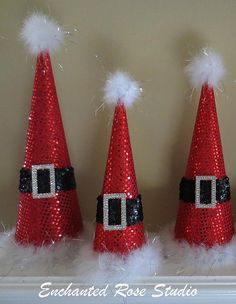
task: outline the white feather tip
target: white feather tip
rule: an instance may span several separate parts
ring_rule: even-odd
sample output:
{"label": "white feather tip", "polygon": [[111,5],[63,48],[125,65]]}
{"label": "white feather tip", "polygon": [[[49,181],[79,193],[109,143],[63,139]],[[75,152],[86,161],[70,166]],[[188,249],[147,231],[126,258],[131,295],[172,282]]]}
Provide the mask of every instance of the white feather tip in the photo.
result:
{"label": "white feather tip", "polygon": [[64,38],[64,33],[61,28],[56,22],[45,15],[37,13],[34,13],[25,20],[22,28],[20,33],[20,37],[24,42],[31,54],[36,55],[42,52],[48,52],[52,53],[59,47]]}
{"label": "white feather tip", "polygon": [[127,107],[131,106],[134,102],[134,101],[140,97],[142,90],[142,89],[137,82],[126,73],[118,71],[113,74],[109,74],[107,78],[106,84],[104,90],[104,98],[108,105],[109,104],[117,104],[117,102],[122,102]]}
{"label": "white feather tip", "polygon": [[225,69],[222,60],[221,56],[211,49],[205,48],[204,47],[198,56],[197,56],[186,66],[185,71],[190,78],[191,83],[194,88],[200,87],[205,84],[209,85],[211,87],[217,87],[220,81],[223,77],[225,73]]}

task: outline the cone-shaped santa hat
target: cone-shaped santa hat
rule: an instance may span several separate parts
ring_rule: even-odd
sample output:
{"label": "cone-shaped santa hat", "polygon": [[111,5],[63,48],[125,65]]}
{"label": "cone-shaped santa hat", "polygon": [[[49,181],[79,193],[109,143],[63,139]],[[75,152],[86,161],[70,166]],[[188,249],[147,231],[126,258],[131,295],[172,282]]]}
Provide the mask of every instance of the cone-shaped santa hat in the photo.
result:
{"label": "cone-shaped santa hat", "polygon": [[224,73],[224,68],[220,56],[210,49],[205,49],[186,67],[186,71],[191,77],[193,87],[202,87],[200,99],[187,166],[185,174],[180,184],[180,202],[175,231],[175,237],[180,240],[185,240],[191,244],[203,245],[210,247],[219,244],[224,244],[230,241],[234,232],[233,220],[230,201],[230,189],[229,180],[226,175],[219,128],[214,95],[214,88]]}
{"label": "cone-shaped santa hat", "polygon": [[17,223],[15,236],[17,241],[24,244],[42,245],[57,241],[66,236],[75,236],[82,228],[82,222],[77,198],[74,172],[70,162],[57,95],[54,80],[49,53],[55,50],[63,39],[63,33],[60,27],[46,16],[37,14],[34,14],[26,20],[21,33],[21,36],[30,49],[31,53],[35,54],[37,58],[35,77],[27,138],[24,164],[20,174],[20,198]]}
{"label": "cone-shaped santa hat", "polygon": [[140,86],[125,73],[117,72],[109,76],[105,89],[105,100],[109,103],[116,104],[115,109],[109,150],[103,187],[102,194],[98,197],[97,210],[97,222],[94,243],[94,249],[99,252],[105,251],[123,254],[129,253],[132,250],[141,247],[144,243],[143,215],[142,210],[141,197],[138,193],[133,159],[128,126],[126,112],[126,107],[131,105],[140,93]]}

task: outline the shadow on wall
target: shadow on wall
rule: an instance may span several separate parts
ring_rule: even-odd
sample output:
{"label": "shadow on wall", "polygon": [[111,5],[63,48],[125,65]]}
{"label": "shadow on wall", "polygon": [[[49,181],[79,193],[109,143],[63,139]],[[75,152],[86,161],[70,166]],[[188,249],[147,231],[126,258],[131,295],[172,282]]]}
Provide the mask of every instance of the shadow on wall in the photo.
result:
{"label": "shadow on wall", "polygon": [[[149,230],[153,231],[157,231],[165,225],[174,220],[175,220],[178,208],[179,200],[179,184],[181,179],[185,172],[185,168],[187,161],[188,154],[191,142],[191,137],[194,123],[196,108],[192,103],[186,101],[182,103],[183,105],[183,113],[176,138],[176,141],[166,151],[170,160],[169,164],[169,168],[166,168],[169,178],[168,183],[162,187],[153,189],[141,189],[141,193],[143,194],[143,199],[145,222]],[[145,215],[145,208],[153,210]]]}
{"label": "shadow on wall", "polygon": [[[17,181],[17,186],[13,181],[11,185],[10,183],[6,185],[2,184],[0,189],[1,205],[0,227],[0,231],[2,231],[15,227],[16,221],[17,211],[19,198],[19,194],[17,190],[18,188],[18,183]],[[17,179],[18,181],[18,171],[16,168],[16,173]],[[6,214],[3,210],[7,210]]]}
{"label": "shadow on wall", "polygon": [[[231,202],[233,215],[234,221],[235,223],[236,217],[236,186],[231,184]],[[227,167],[226,169],[226,175],[227,173]]]}
{"label": "shadow on wall", "polygon": [[[100,115],[105,119],[99,119],[96,124],[96,132],[94,133],[94,137],[89,144],[89,154],[86,155],[88,163],[89,170],[87,166],[82,169],[79,166],[78,172],[76,172],[78,183],[78,192],[79,200],[83,218],[86,220],[90,220],[95,221],[96,214],[96,210],[97,196],[101,194],[106,162],[106,158],[108,147],[108,139],[110,135],[108,130],[106,122],[105,124],[107,111],[104,111],[103,115]],[[91,191],[89,192],[86,191],[88,183],[90,185]]]}
{"label": "shadow on wall", "polygon": [[177,39],[174,43],[171,48],[173,58],[176,58],[176,60],[179,64],[181,69],[184,70],[185,65],[197,54],[199,53],[202,48],[210,46],[208,45],[209,41],[207,42],[205,38],[201,36],[200,36],[193,30],[189,29]]}
{"label": "shadow on wall", "polygon": [[[107,38],[103,36],[96,35],[95,37],[94,35],[90,48],[94,54],[90,54],[96,56],[97,56],[97,63],[99,63],[104,73],[104,77],[109,72],[113,72],[118,69],[125,70],[127,69],[127,64],[125,63],[128,63],[130,58],[125,54],[125,50],[126,49],[122,48],[122,45],[117,43],[117,42],[114,37],[112,41],[110,36],[108,40]],[[98,76],[98,81],[101,77],[101,72]]]}
{"label": "shadow on wall", "polygon": [[[182,98],[179,102],[180,107],[182,107],[182,116],[180,120],[176,138],[174,142],[166,151],[167,156],[170,160],[169,164],[169,168],[166,168],[169,177],[168,184],[158,188],[152,189],[140,189],[143,196],[145,223],[148,230],[153,231],[157,231],[165,225],[173,221],[175,221],[178,210],[179,200],[179,184],[181,179],[184,175],[191,143],[191,139],[194,126],[197,109],[200,93],[197,89],[191,98],[186,98],[189,92],[183,92]],[[179,64],[184,74],[184,68],[188,60],[190,59],[206,45],[204,38],[200,37],[193,32],[189,30],[176,41],[172,47],[173,57],[177,57],[176,60]],[[145,213],[146,208],[153,211],[148,213]],[[186,83],[188,83],[188,79],[186,77]],[[189,91],[193,90],[189,87]],[[173,113],[169,115],[175,115]]]}
{"label": "shadow on wall", "polygon": [[[94,63],[93,66],[94,72],[93,76],[89,81],[88,87],[93,88],[94,91],[95,101],[92,107],[93,112],[91,116],[93,127],[95,131],[93,135],[90,139],[88,153],[86,156],[87,162],[87,166],[78,169],[78,175],[76,171],[76,175],[78,182],[78,193],[80,205],[82,211],[83,219],[95,222],[96,216],[96,212],[97,196],[101,194],[102,189],[110,138],[114,107],[110,108],[106,105],[97,112],[96,117],[94,112],[99,108],[103,101],[103,91],[102,89],[105,84],[106,74],[124,66],[123,61],[126,56],[122,52],[121,46],[117,46],[114,41],[109,41],[104,37],[96,36],[92,38],[90,50],[92,51],[88,58],[93,58]],[[91,184],[91,192],[87,192],[87,184]],[[90,61],[87,65],[91,65]],[[89,119],[87,123],[91,123]]]}

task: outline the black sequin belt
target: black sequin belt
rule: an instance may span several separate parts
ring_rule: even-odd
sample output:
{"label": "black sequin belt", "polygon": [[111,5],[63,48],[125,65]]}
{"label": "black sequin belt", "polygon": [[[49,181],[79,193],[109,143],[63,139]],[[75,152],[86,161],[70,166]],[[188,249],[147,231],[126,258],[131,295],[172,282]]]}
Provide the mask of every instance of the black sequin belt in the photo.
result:
{"label": "black sequin belt", "polygon": [[39,198],[46,197],[50,197],[55,195],[55,192],[62,191],[68,191],[76,188],[76,184],[74,175],[74,171],[73,167],[63,168],[56,168],[52,165],[35,165],[30,169],[22,168],[20,171],[20,183],[19,188],[20,192],[27,193],[33,193],[33,197]]}
{"label": "black sequin belt", "polygon": [[230,186],[229,179],[226,175],[223,179],[217,179],[213,176],[197,176],[196,179],[187,179],[184,177],[182,178],[179,189],[179,199],[185,202],[194,203],[197,199],[200,204],[206,205],[212,203],[212,197],[214,197],[216,203],[223,203],[229,201],[231,197],[230,190]]}
{"label": "black sequin belt", "polygon": [[104,224],[104,229],[107,230],[125,229],[126,226],[131,226],[139,223],[143,221],[143,212],[141,200],[141,195],[139,195],[134,199],[129,199],[125,198],[125,194],[107,194],[98,196],[97,201],[97,208],[96,219],[97,223]]}

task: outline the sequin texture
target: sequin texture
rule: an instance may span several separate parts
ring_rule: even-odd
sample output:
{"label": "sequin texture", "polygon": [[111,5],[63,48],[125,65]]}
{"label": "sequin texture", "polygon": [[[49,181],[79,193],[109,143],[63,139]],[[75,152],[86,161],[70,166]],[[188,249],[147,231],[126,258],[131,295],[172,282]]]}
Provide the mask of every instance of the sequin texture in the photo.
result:
{"label": "sequin texture", "polygon": [[[179,199],[185,202],[195,203],[195,187],[196,181],[193,179],[189,180],[184,177],[183,177],[180,183],[179,192]],[[229,179],[227,176],[222,179],[218,180],[216,180],[216,198],[217,202],[222,203],[229,201],[231,199],[230,186]],[[209,190],[210,192],[209,185],[204,184],[202,185],[201,186],[201,195],[200,199],[203,203],[204,200],[206,205],[210,203]],[[203,198],[206,197],[205,199]]]}
{"label": "sequin texture", "polygon": [[[63,168],[63,169],[59,168],[55,168],[55,190],[58,191],[66,191],[71,190],[76,188],[76,184],[74,174],[74,169],[71,167],[67,168]],[[32,192],[32,174],[31,170],[23,168],[20,172],[20,183],[19,188],[20,192]],[[42,180],[43,185],[46,189],[48,181],[46,180]]]}
{"label": "sequin texture", "polygon": [[[126,113],[125,107],[123,103],[119,102],[115,109],[110,144],[107,161],[104,181],[102,194],[119,193],[125,193],[127,199],[136,199],[138,195],[138,190],[136,180],[134,165],[131,146]],[[125,230],[105,231],[103,225],[97,222],[94,243],[94,250],[101,252],[106,251],[120,253],[124,254],[128,253],[132,250],[140,247],[145,243],[143,223],[142,222],[135,225],[127,227]]]}
{"label": "sequin texture", "polygon": [[[196,176],[214,176],[219,180],[223,179],[226,175],[223,156],[220,133],[217,116],[215,101],[213,88],[205,85],[202,88],[196,121],[186,170],[185,174],[185,178],[189,180],[195,180]],[[195,203],[181,201],[180,201],[175,230],[175,237],[178,239],[183,239],[187,241],[191,244],[203,244],[209,247],[218,244],[224,244],[230,241],[234,232],[234,227],[230,200],[221,203],[217,202],[216,207],[211,209],[200,208],[196,208]]]}
{"label": "sequin texture", "polygon": [[[138,223],[143,221],[143,213],[141,199],[141,195],[140,195],[135,199],[126,199],[126,225],[129,226],[134,225]],[[120,207],[116,199],[113,199],[109,200],[110,209],[109,216],[109,222],[118,223],[122,222],[121,221]],[[99,223],[103,223],[103,197],[99,195],[98,199],[96,221]]]}
{"label": "sequin texture", "polygon": [[[52,70],[49,53],[40,53],[37,58],[35,78],[34,84],[26,146],[25,157],[23,168],[31,170],[33,165],[38,165],[53,164],[55,168],[63,169],[71,167],[64,131]],[[65,236],[75,236],[78,232],[82,230],[82,221],[75,189],[68,191],[59,191],[52,197],[48,198],[34,199],[31,193],[20,193],[20,197],[16,230],[16,240],[21,243],[38,245],[47,244],[59,240]]]}

